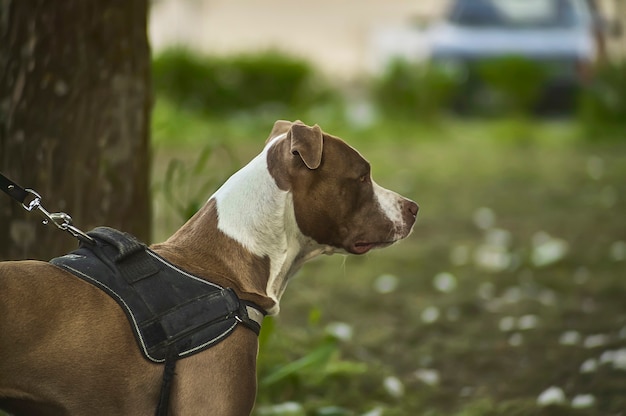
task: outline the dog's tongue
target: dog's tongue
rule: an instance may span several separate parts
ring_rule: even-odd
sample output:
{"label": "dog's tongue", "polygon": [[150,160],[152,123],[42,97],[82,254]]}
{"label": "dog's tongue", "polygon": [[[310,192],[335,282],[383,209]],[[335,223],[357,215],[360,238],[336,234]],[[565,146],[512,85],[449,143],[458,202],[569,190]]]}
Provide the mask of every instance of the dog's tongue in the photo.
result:
{"label": "dog's tongue", "polygon": [[372,243],[356,243],[353,248],[355,254],[364,254],[371,250],[374,246],[374,244]]}

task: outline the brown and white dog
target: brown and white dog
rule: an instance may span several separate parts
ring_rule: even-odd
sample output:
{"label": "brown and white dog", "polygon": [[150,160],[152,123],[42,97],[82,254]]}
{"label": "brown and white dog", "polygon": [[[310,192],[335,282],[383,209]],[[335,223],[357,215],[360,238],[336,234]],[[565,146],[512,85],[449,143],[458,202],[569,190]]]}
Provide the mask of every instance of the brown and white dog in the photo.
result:
{"label": "brown and white dog", "polygon": [[[354,149],[339,139],[300,122],[277,121],[262,153],[230,178],[208,201],[204,207],[165,242],[151,247],[156,253],[196,276],[211,276],[214,283],[234,289],[240,298],[256,303],[271,314],[279,313],[279,301],[289,279],[304,262],[321,254],[344,253],[363,254],[374,248],[385,247],[410,235],[418,210],[415,203],[376,184],[371,177],[369,163]],[[141,354],[124,313],[114,300],[98,288],[49,263],[37,261],[0,262],[0,407],[18,415],[153,415],[158,401],[163,367],[148,361]],[[240,325],[231,336],[215,346],[178,362],[172,388],[170,415],[249,416],[256,396],[257,335]]]}

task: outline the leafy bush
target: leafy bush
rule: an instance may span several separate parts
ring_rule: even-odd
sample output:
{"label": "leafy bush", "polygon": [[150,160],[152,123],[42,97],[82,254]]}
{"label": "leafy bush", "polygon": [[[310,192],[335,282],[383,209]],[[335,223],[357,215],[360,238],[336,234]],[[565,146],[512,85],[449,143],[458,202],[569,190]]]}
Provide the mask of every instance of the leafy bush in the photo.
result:
{"label": "leafy bush", "polygon": [[493,93],[491,102],[485,103],[489,112],[506,112],[516,114],[526,114],[532,111],[539,101],[547,74],[544,68],[535,62],[520,56],[508,56],[486,61],[479,64],[477,70],[480,80],[485,86],[487,90]]}
{"label": "leafy bush", "polygon": [[[164,202],[181,221],[185,222],[190,218],[205,204],[207,197],[225,181],[230,173],[234,172],[239,164],[233,150],[229,145],[222,143],[210,144],[199,150],[197,157],[193,163],[187,163],[177,158],[173,158],[168,162],[162,181],[155,182],[153,189],[158,195],[162,194]],[[220,165],[219,169],[215,168]]]}
{"label": "leafy bush", "polygon": [[584,87],[579,98],[577,116],[584,128],[587,137],[597,137],[597,133],[605,133],[601,136],[612,135],[611,130],[619,131],[619,137],[623,137],[623,129],[626,122],[626,64],[622,62],[606,64],[598,69],[594,81]]}
{"label": "leafy bush", "polygon": [[303,61],[270,51],[259,54],[228,57],[202,56],[184,49],[171,49],[157,56],[153,62],[153,81],[156,92],[190,110],[219,115],[247,111],[259,111],[277,109],[299,109],[306,108],[331,97],[330,89],[316,74],[312,66]]}
{"label": "leafy bush", "polygon": [[381,78],[373,82],[373,95],[382,113],[388,116],[426,120],[435,118],[450,109],[466,110],[473,114],[526,114],[533,110],[540,98],[546,75],[545,70],[539,65],[523,57],[509,56],[474,64],[466,64],[461,72],[455,71],[442,63],[435,63],[430,65],[416,64],[401,60],[394,61]]}
{"label": "leafy bush", "polygon": [[373,81],[372,86],[373,97],[382,113],[392,118],[400,117],[405,118],[425,120],[437,118],[450,104],[458,85],[454,77],[437,67],[411,63],[405,60],[397,60],[392,62],[385,73],[378,79]]}
{"label": "leafy bush", "polygon": [[[361,376],[370,370],[365,362],[347,360],[342,357],[342,342],[347,342],[327,327],[322,327],[321,310],[313,307],[309,312],[306,332],[302,333],[306,338],[298,340],[299,336],[292,334],[293,338],[284,338],[285,334],[277,334],[274,318],[269,317],[265,319],[259,340],[259,350],[258,367],[259,371],[258,414],[274,416],[292,414],[299,415],[316,410],[318,414],[346,414],[347,409],[340,407],[353,399],[355,394],[360,397],[361,392],[351,392],[346,383],[356,377]],[[340,386],[344,389],[341,399],[326,397],[328,391]],[[297,406],[286,406],[294,412],[285,412],[285,403],[290,403]],[[299,357],[289,362],[285,360],[290,355]],[[309,400],[301,400],[305,395]],[[305,352],[296,352],[303,348]],[[298,401],[304,402],[301,406]]]}

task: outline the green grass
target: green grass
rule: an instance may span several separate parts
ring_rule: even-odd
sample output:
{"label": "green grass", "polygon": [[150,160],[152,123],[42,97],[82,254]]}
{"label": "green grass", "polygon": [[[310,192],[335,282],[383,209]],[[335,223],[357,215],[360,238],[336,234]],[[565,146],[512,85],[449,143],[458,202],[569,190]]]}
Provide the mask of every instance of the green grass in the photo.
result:
{"label": "green grass", "polygon": [[[477,415],[569,415],[594,416],[618,414],[626,409],[626,218],[626,141],[585,141],[576,126],[567,122],[442,120],[431,127],[382,121],[364,130],[337,121],[301,118],[345,139],[372,162],[374,178],[381,184],[416,200],[421,208],[413,236],[396,246],[360,257],[326,256],[307,264],[287,288],[278,317],[265,324],[259,362],[258,415]],[[260,151],[274,120],[254,118],[234,120],[201,120],[159,105],[155,114],[155,241],[164,238],[182,223],[161,192],[167,165],[176,157],[189,167],[185,182],[189,194],[204,201],[213,189],[198,197],[193,190],[214,186]],[[566,400],[564,404],[542,407],[537,405],[538,396],[552,385],[563,389]],[[328,324],[344,323],[350,337],[338,338],[328,335]],[[576,410],[571,403],[579,395],[593,395],[594,404]],[[216,147],[201,168],[192,169],[202,148]],[[594,371],[581,372],[582,363],[596,364]]]}

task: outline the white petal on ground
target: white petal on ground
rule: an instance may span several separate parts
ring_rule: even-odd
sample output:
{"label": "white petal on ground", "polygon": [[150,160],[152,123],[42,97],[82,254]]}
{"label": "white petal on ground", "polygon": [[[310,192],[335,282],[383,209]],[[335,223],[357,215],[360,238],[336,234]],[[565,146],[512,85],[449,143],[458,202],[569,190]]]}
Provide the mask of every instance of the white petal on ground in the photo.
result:
{"label": "white petal on ground", "polygon": [[615,355],[615,351],[613,350],[608,350],[603,352],[600,356],[599,361],[601,365],[608,364],[612,364]]}
{"label": "white petal on ground", "polygon": [[500,331],[505,332],[512,331],[515,327],[516,321],[515,317],[509,316],[505,316],[500,319],[499,323],[499,327]]}
{"label": "white petal on ground", "polygon": [[385,391],[391,396],[397,398],[404,396],[405,390],[404,384],[396,377],[392,376],[384,378],[383,384]]}
{"label": "white petal on ground", "polygon": [[593,395],[589,394],[580,394],[575,396],[572,400],[571,405],[572,407],[577,409],[588,408],[594,406],[595,402],[595,398]]}
{"label": "white petal on ground", "polygon": [[569,249],[569,244],[565,240],[554,238],[543,232],[539,232],[533,238],[533,247],[531,257],[532,264],[538,267],[544,267],[559,261],[560,260],[565,257]]}
{"label": "white petal on ground", "polygon": [[300,403],[294,402],[286,402],[279,404],[261,407],[258,411],[260,415],[283,416],[305,416],[305,411],[303,407]]}
{"label": "white petal on ground", "polygon": [[441,292],[448,293],[456,289],[457,285],[457,280],[455,276],[448,272],[441,272],[436,275],[433,280],[433,286]]}
{"label": "white petal on ground", "polygon": [[583,344],[584,346],[585,347],[590,349],[606,345],[610,342],[609,336],[604,334],[593,334],[595,335],[590,335],[586,337]]}
{"label": "white petal on ground", "polygon": [[566,402],[566,397],[563,391],[560,387],[552,386],[547,389],[540,394],[537,399],[537,404],[540,406],[545,406],[557,404],[562,404]]}
{"label": "white petal on ground", "polygon": [[352,339],[354,330],[352,326],[346,323],[342,322],[333,322],[328,324],[325,328],[326,333],[327,333],[342,341],[349,341]]}
{"label": "white petal on ground", "polygon": [[601,356],[600,355],[600,360],[601,364],[611,364],[614,369],[619,370],[626,370],[626,347],[618,350],[611,350],[603,352]]}
{"label": "white petal on ground", "polygon": [[626,371],[626,348],[623,348],[617,351],[613,361],[613,366],[615,369],[624,370]]}
{"label": "white petal on ground", "polygon": [[383,274],[378,277],[374,282],[374,288],[378,293],[385,294],[394,292],[397,288],[399,280],[396,276],[389,274]]}
{"label": "white petal on ground", "polygon": [[589,358],[581,364],[580,368],[580,372],[583,373],[591,373],[597,371],[598,365],[598,364],[597,360],[593,358]]}
{"label": "white petal on ground", "polygon": [[511,265],[512,257],[506,247],[498,246],[497,245],[483,244],[477,248],[474,254],[474,260],[475,264],[485,270],[493,272],[497,272],[505,270]]}
{"label": "white petal on ground", "polygon": [[362,414],[361,416],[383,416],[384,414],[384,410],[386,410],[382,407],[377,407],[367,412]]}
{"label": "white petal on ground", "polygon": [[424,323],[429,324],[433,323],[438,320],[440,316],[440,309],[434,306],[429,306],[422,311],[421,315],[421,319]]}
{"label": "white petal on ground", "polygon": [[519,317],[517,325],[518,329],[523,330],[527,330],[536,328],[539,324],[539,317],[535,315],[529,314]]}
{"label": "white petal on ground", "polygon": [[440,375],[438,371],[433,369],[419,369],[414,372],[417,379],[423,383],[430,386],[437,386],[440,382]]}
{"label": "white petal on ground", "polygon": [[574,330],[564,332],[559,339],[559,343],[562,345],[578,345],[581,341],[582,337],[580,333],[579,332]]}

